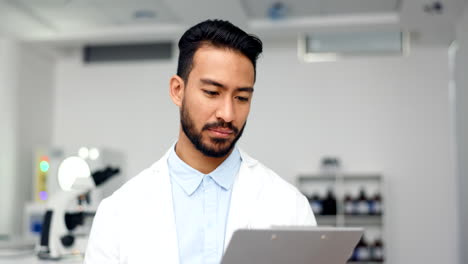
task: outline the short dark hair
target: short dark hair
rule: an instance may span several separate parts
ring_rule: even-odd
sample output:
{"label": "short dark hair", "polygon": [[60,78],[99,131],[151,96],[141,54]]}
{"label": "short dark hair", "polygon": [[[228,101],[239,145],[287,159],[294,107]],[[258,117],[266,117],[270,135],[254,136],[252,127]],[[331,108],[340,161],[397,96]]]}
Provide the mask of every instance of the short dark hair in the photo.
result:
{"label": "short dark hair", "polygon": [[179,54],[177,71],[177,75],[187,82],[190,73],[193,67],[193,58],[196,51],[203,45],[211,45],[215,47],[231,49],[239,52],[247,57],[252,62],[254,69],[254,73],[256,76],[256,62],[263,49],[262,41],[255,35],[249,34],[228,21],[220,20],[214,19],[216,20],[206,20],[192,27],[185,32],[180,39],[178,44],[179,50]]}

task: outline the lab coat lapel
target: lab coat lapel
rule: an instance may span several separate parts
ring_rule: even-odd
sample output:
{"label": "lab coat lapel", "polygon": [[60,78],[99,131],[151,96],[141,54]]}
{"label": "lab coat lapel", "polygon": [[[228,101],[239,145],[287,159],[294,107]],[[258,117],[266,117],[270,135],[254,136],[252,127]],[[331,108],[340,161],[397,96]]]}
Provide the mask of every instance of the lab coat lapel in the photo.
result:
{"label": "lab coat lapel", "polygon": [[234,183],[231,197],[231,201],[225,236],[224,251],[226,249],[234,232],[238,229],[252,228],[250,227],[251,221],[255,209],[259,199],[259,195],[261,187],[254,176],[252,168],[257,162],[240,150],[242,162],[239,172]]}
{"label": "lab coat lapel", "polygon": [[150,195],[149,204],[150,206],[154,205],[153,209],[148,209],[149,213],[148,218],[151,226],[155,227],[148,230],[145,241],[149,246],[146,251],[147,256],[141,259],[143,262],[138,263],[148,263],[148,260],[155,258],[155,253],[160,261],[154,263],[179,263],[179,257],[177,237],[173,204],[171,184],[167,163],[167,153],[162,159],[152,166],[153,171],[152,175],[153,183],[151,187],[152,191]]}

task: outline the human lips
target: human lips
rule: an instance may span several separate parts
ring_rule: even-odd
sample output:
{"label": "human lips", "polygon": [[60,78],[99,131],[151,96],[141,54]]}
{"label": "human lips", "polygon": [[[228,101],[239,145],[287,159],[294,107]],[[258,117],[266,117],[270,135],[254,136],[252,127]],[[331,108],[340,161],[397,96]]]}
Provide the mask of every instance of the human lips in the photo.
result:
{"label": "human lips", "polygon": [[223,128],[217,127],[219,128],[212,128],[208,129],[211,133],[217,137],[221,137],[226,138],[233,134],[233,130],[228,128]]}

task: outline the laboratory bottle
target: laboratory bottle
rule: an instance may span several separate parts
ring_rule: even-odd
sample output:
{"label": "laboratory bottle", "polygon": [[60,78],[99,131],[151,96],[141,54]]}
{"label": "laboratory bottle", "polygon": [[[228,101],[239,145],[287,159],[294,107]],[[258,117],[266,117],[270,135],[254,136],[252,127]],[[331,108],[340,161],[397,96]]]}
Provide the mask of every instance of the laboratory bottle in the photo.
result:
{"label": "laboratory bottle", "polygon": [[326,198],[323,201],[323,215],[336,215],[337,211],[337,204],[336,199],[331,189],[330,188],[327,192]]}
{"label": "laboratory bottle", "polygon": [[371,200],[370,207],[370,213],[373,215],[381,215],[382,213],[382,199],[380,194],[378,193],[376,193]]}
{"label": "laboratory bottle", "polygon": [[370,254],[368,244],[366,241],[365,237],[363,236],[359,242],[355,250],[356,256],[355,262],[356,261],[368,261],[370,258]]}
{"label": "laboratory bottle", "polygon": [[383,262],[384,258],[383,243],[381,239],[379,238],[377,238],[374,242],[371,247],[371,260],[374,261],[379,262]]}
{"label": "laboratory bottle", "polygon": [[350,194],[345,194],[344,199],[344,214],[349,215],[355,214],[355,208],[353,200]]}
{"label": "laboratory bottle", "polygon": [[309,198],[309,202],[311,206],[313,212],[317,215],[322,215],[323,213],[323,205],[322,201],[317,193],[315,193]]}
{"label": "laboratory bottle", "polygon": [[357,213],[361,215],[367,215],[370,213],[369,206],[369,202],[368,200],[364,189],[361,189],[357,200]]}

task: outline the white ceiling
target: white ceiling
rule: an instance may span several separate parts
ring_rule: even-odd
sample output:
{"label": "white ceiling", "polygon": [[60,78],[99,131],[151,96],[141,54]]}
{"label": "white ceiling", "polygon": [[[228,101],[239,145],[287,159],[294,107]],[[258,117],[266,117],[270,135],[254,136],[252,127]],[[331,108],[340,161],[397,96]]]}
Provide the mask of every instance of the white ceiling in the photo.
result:
{"label": "white ceiling", "polygon": [[176,38],[187,27],[207,18],[220,18],[229,20],[243,28],[262,37],[283,38],[306,32],[338,30],[399,29],[415,32],[421,42],[437,44],[448,44],[452,41],[454,24],[462,9],[465,0],[440,0],[444,7],[442,14],[427,14],[423,6],[436,0],[280,0],[286,9],[286,18],[273,20],[268,17],[268,10],[277,0],[104,0],[0,0],[0,33],[11,35],[17,38],[29,41],[56,44],[123,41],[155,40]]}
{"label": "white ceiling", "polygon": [[[129,1],[119,0],[7,0],[6,2],[12,7],[25,13],[42,22],[48,28],[54,31],[62,32],[72,30],[84,30],[97,27],[105,27],[126,25],[130,24],[169,23],[173,23],[177,22],[175,15],[161,0],[133,0]],[[154,17],[135,17],[135,13],[139,11],[153,12]]]}
{"label": "white ceiling", "polygon": [[[303,17],[314,16],[337,15],[362,14],[374,13],[397,12],[399,7],[399,0],[322,0],[308,1],[284,0],[280,2],[283,3],[287,10],[290,17]],[[243,5],[249,18],[260,19],[267,18],[268,10],[274,3],[279,1],[269,0],[258,1],[252,0],[242,0]]]}

